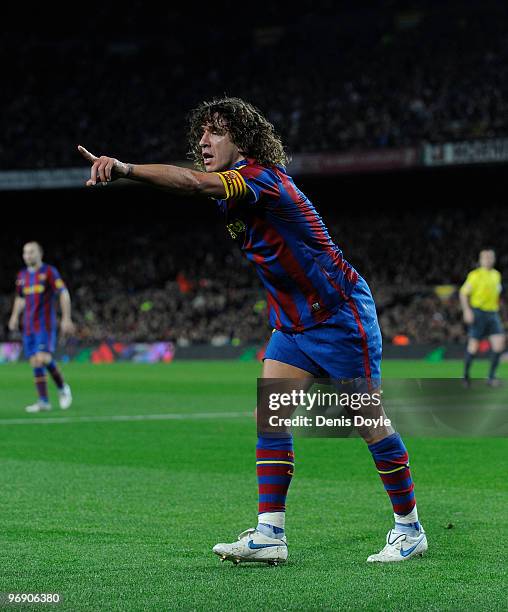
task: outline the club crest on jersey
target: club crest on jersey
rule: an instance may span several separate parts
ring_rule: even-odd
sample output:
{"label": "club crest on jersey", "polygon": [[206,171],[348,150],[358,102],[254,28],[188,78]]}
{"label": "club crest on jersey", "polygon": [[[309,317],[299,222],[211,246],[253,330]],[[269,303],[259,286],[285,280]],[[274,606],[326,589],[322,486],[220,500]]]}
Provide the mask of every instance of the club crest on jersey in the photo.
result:
{"label": "club crest on jersey", "polygon": [[23,294],[25,295],[38,294],[43,293],[45,289],[44,285],[38,284],[34,284],[36,285],[28,286],[24,286],[23,289]]}
{"label": "club crest on jersey", "polygon": [[238,235],[246,231],[246,226],[244,222],[238,219],[230,223],[226,226],[232,238],[235,239],[239,236]]}

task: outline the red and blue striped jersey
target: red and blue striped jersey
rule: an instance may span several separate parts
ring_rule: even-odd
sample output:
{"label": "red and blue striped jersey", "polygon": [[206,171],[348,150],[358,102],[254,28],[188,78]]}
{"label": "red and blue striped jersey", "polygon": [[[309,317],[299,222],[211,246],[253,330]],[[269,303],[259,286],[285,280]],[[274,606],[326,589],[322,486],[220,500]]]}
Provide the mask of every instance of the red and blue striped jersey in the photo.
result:
{"label": "red and blue striped jersey", "polygon": [[289,332],[299,332],[312,327],[328,319],[350,295],[359,277],[358,273],[344,258],[341,250],[332,240],[322,219],[311,202],[298,188],[282,166],[263,167],[251,158],[236,163],[231,169],[218,173],[225,187],[226,198],[217,202],[221,210],[225,214],[227,227],[232,237],[238,240],[244,254],[253,264],[267,291],[270,323],[276,329]]}
{"label": "red and blue striped jersey", "polygon": [[16,285],[17,295],[25,299],[25,305],[23,323],[25,335],[43,332],[51,332],[56,329],[56,296],[65,289],[65,285],[55,267],[43,263],[36,271],[30,271],[27,267],[17,274]]}

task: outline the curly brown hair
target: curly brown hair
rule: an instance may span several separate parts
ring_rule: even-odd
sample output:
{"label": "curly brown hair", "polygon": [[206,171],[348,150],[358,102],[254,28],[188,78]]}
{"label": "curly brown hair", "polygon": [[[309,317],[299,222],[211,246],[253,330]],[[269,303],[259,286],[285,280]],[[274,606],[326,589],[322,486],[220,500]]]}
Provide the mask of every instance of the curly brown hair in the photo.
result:
{"label": "curly brown hair", "polygon": [[203,102],[189,113],[189,130],[188,137],[190,146],[189,155],[199,169],[204,169],[201,146],[199,144],[203,131],[203,126],[211,126],[220,133],[225,130],[229,132],[231,139],[245,156],[253,158],[260,164],[265,166],[278,165],[286,166],[289,160],[280,138],[275,131],[274,126],[263,116],[259,110],[249,103],[239,98],[233,97],[225,97]]}

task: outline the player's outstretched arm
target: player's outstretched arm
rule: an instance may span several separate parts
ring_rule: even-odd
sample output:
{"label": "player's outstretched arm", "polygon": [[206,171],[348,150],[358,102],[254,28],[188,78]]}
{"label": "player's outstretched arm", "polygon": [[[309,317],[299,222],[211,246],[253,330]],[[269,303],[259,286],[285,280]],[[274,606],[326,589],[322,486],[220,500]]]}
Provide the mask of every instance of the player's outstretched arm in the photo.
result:
{"label": "player's outstretched arm", "polygon": [[86,183],[87,186],[92,186],[98,183],[106,184],[111,181],[120,178],[126,178],[143,182],[168,189],[184,195],[204,195],[221,199],[227,196],[222,179],[215,173],[200,172],[189,169],[171,165],[159,164],[148,164],[136,165],[122,162],[115,158],[104,156],[97,157],[78,144],[78,152],[91,163],[91,174]]}
{"label": "player's outstretched arm", "polygon": [[11,316],[9,320],[8,327],[10,331],[17,331],[19,326],[19,316],[23,310],[25,306],[25,299],[16,295],[14,302],[12,311]]}

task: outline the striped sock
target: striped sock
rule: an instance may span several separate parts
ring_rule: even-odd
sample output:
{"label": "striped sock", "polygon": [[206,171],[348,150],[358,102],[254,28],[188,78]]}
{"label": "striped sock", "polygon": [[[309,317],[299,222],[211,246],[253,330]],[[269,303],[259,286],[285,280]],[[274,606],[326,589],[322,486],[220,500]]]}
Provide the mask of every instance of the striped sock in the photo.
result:
{"label": "striped sock", "polygon": [[278,438],[270,438],[259,435],[256,450],[256,464],[258,481],[259,501],[258,530],[270,537],[282,538],[284,534],[285,522],[285,506],[287,493],[294,472],[294,458],[292,437]]}
{"label": "striped sock", "polygon": [[56,364],[53,359],[49,364],[46,365],[46,368],[52,377],[58,389],[63,389],[65,383],[63,377]]}
{"label": "striped sock", "polygon": [[43,367],[38,367],[33,369],[34,376],[34,380],[38,396],[40,401],[44,402],[48,402],[47,380],[44,369]]}
{"label": "striped sock", "polygon": [[399,434],[395,433],[380,441],[368,446],[372,454],[377,469],[392,503],[393,509],[397,522],[405,523],[408,521],[402,519],[413,511],[416,505],[416,501],[414,493],[414,486],[409,468],[408,454]]}

